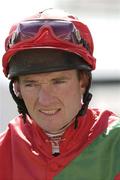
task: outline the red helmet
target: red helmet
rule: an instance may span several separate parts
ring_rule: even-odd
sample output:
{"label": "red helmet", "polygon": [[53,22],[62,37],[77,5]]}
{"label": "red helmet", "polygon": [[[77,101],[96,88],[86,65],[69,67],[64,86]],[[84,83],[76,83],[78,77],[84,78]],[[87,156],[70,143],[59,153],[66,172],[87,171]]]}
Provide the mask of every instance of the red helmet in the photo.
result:
{"label": "red helmet", "polygon": [[11,60],[17,53],[29,50],[47,49],[58,50],[75,54],[83,59],[84,62],[89,66],[91,70],[95,69],[96,60],[93,56],[93,42],[91,34],[87,26],[82,23],[75,17],[64,12],[60,10],[51,9],[47,9],[39,13],[32,17],[28,18],[13,26],[12,27],[10,31],[9,35],[6,39],[5,44],[5,49],[6,51],[2,58],[3,68],[4,73],[7,77],[9,74],[9,63],[13,60]]}

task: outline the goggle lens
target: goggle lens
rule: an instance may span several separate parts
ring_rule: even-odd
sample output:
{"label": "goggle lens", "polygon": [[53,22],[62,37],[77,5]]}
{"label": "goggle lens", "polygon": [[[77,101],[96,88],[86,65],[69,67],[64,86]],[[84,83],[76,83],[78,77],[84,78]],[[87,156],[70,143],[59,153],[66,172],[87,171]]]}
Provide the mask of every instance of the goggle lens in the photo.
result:
{"label": "goggle lens", "polygon": [[37,34],[40,30],[42,28],[46,27],[50,27],[57,38],[76,44],[83,44],[84,48],[85,47],[88,51],[89,49],[88,45],[86,41],[82,39],[79,32],[73,23],[68,21],[58,20],[33,20],[31,21],[24,21],[22,22],[18,25],[16,30],[14,34],[11,38],[8,44],[8,47],[10,47],[15,44],[22,41],[29,39],[37,35]]}

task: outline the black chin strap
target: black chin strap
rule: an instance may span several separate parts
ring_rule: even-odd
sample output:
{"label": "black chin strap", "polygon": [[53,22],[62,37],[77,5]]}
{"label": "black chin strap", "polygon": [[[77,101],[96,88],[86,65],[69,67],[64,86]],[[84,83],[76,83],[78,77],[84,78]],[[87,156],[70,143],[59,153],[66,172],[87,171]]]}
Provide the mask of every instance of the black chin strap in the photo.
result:
{"label": "black chin strap", "polygon": [[85,96],[83,100],[83,104],[80,110],[76,116],[74,125],[74,129],[76,129],[78,126],[78,117],[84,115],[86,112],[90,101],[92,97],[92,94],[88,92]]}
{"label": "black chin strap", "polygon": [[26,114],[28,114],[28,112],[23,100],[16,96],[16,94],[14,92],[13,88],[13,84],[15,80],[11,80],[9,84],[9,89],[12,96],[17,105],[18,112],[21,114],[22,114],[24,122],[25,124],[26,120]]}

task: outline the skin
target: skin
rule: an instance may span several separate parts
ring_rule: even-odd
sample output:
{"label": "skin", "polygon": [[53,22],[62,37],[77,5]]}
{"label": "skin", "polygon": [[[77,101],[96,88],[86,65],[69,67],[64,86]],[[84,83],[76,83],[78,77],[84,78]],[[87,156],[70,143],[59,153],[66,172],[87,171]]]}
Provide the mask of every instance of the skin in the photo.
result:
{"label": "skin", "polygon": [[14,85],[16,94],[19,94],[19,97],[23,99],[30,115],[35,122],[43,129],[48,132],[55,133],[59,131],[72,121],[80,109],[81,107],[81,100],[83,95],[85,91],[84,78],[79,79],[76,70],[65,70],[67,71],[63,71],[48,73],[44,73],[36,74],[21,76],[19,77],[19,81],[16,81]]}

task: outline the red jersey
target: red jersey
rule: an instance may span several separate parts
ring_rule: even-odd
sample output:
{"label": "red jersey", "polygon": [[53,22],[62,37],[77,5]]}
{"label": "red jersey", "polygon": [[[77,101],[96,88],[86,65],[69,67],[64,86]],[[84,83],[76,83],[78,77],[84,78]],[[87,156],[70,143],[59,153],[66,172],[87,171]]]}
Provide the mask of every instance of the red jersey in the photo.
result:
{"label": "red jersey", "polygon": [[56,157],[52,155],[52,147],[51,142],[49,138],[39,126],[32,120],[28,117],[25,125],[21,115],[19,116],[9,123],[7,130],[0,136],[0,180],[54,180],[52,179],[61,180],[79,180],[77,179],[84,180],[107,180],[120,179],[120,122],[119,118],[115,116],[112,112],[108,111],[100,112],[97,110],[88,110],[86,115],[79,117],[78,124],[78,128],[74,130],[74,123],[71,124],[66,130],[64,134],[63,134],[59,143],[60,151],[60,155]]}

